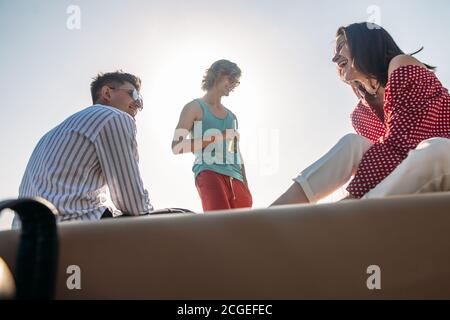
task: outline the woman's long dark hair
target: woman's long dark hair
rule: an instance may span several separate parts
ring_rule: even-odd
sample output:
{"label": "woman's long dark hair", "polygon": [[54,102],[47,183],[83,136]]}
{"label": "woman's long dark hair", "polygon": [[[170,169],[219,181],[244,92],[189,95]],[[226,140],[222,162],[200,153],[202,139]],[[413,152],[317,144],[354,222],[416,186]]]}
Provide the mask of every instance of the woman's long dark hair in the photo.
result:
{"label": "woman's long dark hair", "polygon": [[[356,67],[359,71],[368,76],[377,80],[385,88],[388,81],[388,69],[391,61],[394,57],[405,54],[399,47],[389,33],[382,27],[372,23],[362,22],[364,23],[355,23],[348,26],[339,28],[336,36],[345,36]],[[428,69],[434,70],[437,68],[424,64]],[[415,55],[424,49],[422,48],[409,55]]]}

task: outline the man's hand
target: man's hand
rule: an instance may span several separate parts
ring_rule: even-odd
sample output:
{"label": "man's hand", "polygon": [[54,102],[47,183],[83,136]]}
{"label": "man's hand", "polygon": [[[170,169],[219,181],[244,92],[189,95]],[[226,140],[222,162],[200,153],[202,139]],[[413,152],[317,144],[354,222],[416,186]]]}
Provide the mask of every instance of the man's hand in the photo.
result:
{"label": "man's hand", "polygon": [[236,138],[239,142],[240,138],[240,135],[238,131],[234,129],[227,129],[220,134],[214,135],[214,142],[218,142],[226,140],[232,140]]}

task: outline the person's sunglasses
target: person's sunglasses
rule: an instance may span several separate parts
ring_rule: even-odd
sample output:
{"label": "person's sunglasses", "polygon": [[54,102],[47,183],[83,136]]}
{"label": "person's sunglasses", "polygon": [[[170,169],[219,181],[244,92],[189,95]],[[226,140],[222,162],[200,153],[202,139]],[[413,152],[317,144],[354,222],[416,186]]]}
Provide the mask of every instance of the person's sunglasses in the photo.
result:
{"label": "person's sunglasses", "polygon": [[239,86],[240,84],[240,82],[236,77],[230,76],[228,77],[231,85],[232,89],[233,90]]}
{"label": "person's sunglasses", "polygon": [[135,89],[117,88],[113,87],[109,87],[110,89],[117,90],[121,90],[126,91],[135,102],[138,102],[138,107],[139,111],[142,111],[143,107],[143,98],[141,94],[134,88]]}

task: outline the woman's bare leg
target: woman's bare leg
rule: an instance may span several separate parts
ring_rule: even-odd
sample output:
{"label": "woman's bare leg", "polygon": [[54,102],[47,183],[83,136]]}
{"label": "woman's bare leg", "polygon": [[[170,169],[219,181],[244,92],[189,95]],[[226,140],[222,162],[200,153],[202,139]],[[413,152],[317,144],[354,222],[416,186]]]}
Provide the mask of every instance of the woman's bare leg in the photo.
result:
{"label": "woman's bare leg", "polygon": [[303,189],[298,183],[294,183],[289,189],[274,202],[271,206],[277,206],[295,204],[305,204],[309,203],[309,201]]}

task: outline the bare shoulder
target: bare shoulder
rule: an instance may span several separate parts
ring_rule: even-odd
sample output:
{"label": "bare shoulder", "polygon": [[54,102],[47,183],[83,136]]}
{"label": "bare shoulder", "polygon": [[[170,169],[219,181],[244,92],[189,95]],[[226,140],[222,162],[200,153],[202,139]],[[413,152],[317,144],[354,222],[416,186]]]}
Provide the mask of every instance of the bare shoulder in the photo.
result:
{"label": "bare shoulder", "polygon": [[227,111],[231,114],[233,118],[237,120],[237,116],[234,114],[236,113],[234,113],[229,109],[227,107]]}
{"label": "bare shoulder", "polygon": [[398,55],[392,59],[389,65],[388,75],[390,76],[395,70],[401,67],[411,65],[416,65],[421,67],[426,68],[426,66],[418,60],[412,56],[408,55]]}
{"label": "bare shoulder", "polygon": [[187,116],[191,118],[200,119],[202,118],[202,110],[199,104],[196,100],[193,100],[185,105],[182,111],[182,116]]}

